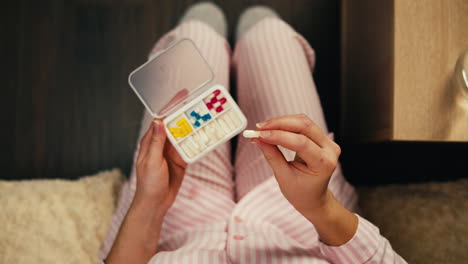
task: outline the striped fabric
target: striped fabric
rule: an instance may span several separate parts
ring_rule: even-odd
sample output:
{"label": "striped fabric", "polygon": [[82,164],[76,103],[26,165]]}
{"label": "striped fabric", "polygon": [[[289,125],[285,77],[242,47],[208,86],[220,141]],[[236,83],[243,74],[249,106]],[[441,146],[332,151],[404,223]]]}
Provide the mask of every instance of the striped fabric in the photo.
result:
{"label": "striped fabric", "polygon": [[[226,143],[197,162],[188,166],[185,178],[175,202],[166,215],[163,224],[159,244],[159,252],[151,258],[150,263],[405,263],[373,224],[359,216],[358,230],[352,239],[344,245],[336,247],[328,246],[321,242],[313,225],[297,212],[282,195],[271,170],[258,149],[243,138],[239,138],[233,167],[230,143]],[[255,123],[273,117],[287,114],[304,113],[313,119],[324,131],[328,133],[319,99],[311,73],[315,63],[314,52],[303,38],[284,22],[275,18],[267,18],[258,23],[238,41],[232,57],[227,42],[206,24],[194,20],[183,23],[163,37],[155,46],[150,56],[173,42],[183,38],[190,38],[195,42],[213,69],[216,77],[215,82],[229,88],[229,78],[230,66],[237,80],[238,103],[248,119],[250,129],[255,128]],[[99,258],[104,259],[110,249],[134,195],[136,179],[133,168],[130,181],[123,188],[118,206]],[[339,167],[332,176],[329,187],[340,202],[352,211],[356,209],[357,196],[353,188],[344,179]],[[152,118],[146,113],[143,119],[140,137],[146,130]],[[291,160],[295,155],[291,151],[282,150],[286,157]]]}

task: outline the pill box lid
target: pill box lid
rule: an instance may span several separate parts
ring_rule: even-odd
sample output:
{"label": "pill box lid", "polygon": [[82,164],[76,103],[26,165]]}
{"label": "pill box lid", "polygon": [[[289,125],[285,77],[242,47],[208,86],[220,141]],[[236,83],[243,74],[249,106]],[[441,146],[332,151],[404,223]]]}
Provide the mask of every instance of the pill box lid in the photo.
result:
{"label": "pill box lid", "polygon": [[129,76],[128,80],[131,87],[153,117],[157,118],[161,118],[169,115],[210,87],[206,86],[214,79],[214,73],[192,40],[188,39],[183,39],[152,56],[148,61],[133,71]]}

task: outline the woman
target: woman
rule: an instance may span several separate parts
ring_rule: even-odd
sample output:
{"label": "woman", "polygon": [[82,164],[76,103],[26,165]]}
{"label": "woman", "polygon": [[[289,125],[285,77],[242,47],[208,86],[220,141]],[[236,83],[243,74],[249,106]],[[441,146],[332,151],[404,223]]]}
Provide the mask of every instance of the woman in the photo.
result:
{"label": "woman", "polygon": [[231,146],[229,141],[197,162],[187,166],[167,140],[161,120],[152,120],[148,113],[144,116],[140,139],[130,180],[124,188],[107,238],[100,257],[107,263],[344,263],[405,263],[375,226],[355,213],[357,198],[354,189],[345,181],[338,164],[340,148],[329,135],[311,72],[315,64],[313,51],[305,40],[268,8],[262,7],[250,8],[241,16],[237,30],[237,43],[232,57],[226,39],[226,23],[222,11],[212,4],[203,3],[194,6],[187,11],[178,26],[159,41],[150,55],[183,38],[189,38],[194,41],[214,71],[217,83],[229,88],[229,70],[231,65],[237,79],[238,103],[249,121],[249,128],[260,130],[260,137],[252,140],[239,138],[233,165],[231,161]]}

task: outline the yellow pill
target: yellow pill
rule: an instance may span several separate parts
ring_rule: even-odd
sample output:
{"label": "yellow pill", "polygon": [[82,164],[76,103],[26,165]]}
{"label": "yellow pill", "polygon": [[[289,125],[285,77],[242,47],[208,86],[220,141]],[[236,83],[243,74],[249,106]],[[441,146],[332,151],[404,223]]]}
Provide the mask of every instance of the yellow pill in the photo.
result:
{"label": "yellow pill", "polygon": [[174,137],[180,137],[178,138],[184,137],[191,133],[192,131],[192,129],[189,124],[186,118],[182,118],[176,122],[176,125],[180,127],[173,128],[169,128],[169,130]]}

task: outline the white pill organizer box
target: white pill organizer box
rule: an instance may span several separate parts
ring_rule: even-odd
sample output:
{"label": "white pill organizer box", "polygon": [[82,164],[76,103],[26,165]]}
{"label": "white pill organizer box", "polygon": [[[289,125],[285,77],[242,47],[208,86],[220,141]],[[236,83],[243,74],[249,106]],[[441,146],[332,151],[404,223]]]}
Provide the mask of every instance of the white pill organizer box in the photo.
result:
{"label": "white pill organizer box", "polygon": [[222,85],[214,83],[214,75],[211,69],[193,42],[188,39],[183,39],[155,55],[129,75],[129,84],[150,113],[155,118],[164,118],[163,122],[168,138],[186,163],[192,163],[220,145],[238,134],[246,128],[247,120],[242,112],[227,90]]}

